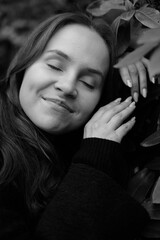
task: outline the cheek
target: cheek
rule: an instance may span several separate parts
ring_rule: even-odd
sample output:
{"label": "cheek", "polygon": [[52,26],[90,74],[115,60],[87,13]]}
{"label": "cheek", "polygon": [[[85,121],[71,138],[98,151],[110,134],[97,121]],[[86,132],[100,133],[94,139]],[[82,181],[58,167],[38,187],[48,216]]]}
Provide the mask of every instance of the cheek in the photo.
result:
{"label": "cheek", "polygon": [[96,92],[85,97],[83,94],[83,98],[82,96],[81,101],[82,99],[81,104],[81,109],[83,113],[85,119],[87,119],[94,111],[94,110],[96,107],[100,99],[101,95],[101,91],[96,91]]}
{"label": "cheek", "polygon": [[28,99],[27,95],[27,91],[24,83],[22,81],[22,84],[19,91],[19,99],[21,107],[24,108],[26,100]]}
{"label": "cheek", "polygon": [[35,100],[35,93],[34,95],[35,90],[36,90],[34,85],[34,81],[32,81],[32,77],[28,72],[26,73],[25,73],[19,92],[19,98],[20,104],[23,110],[32,108],[33,105]]}

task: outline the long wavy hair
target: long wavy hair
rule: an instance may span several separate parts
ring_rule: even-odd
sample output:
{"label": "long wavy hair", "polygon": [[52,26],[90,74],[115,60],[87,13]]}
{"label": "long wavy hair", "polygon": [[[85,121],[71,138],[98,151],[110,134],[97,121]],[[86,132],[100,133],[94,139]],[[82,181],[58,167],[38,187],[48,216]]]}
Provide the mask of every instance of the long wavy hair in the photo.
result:
{"label": "long wavy hair", "polygon": [[28,208],[31,213],[36,213],[43,209],[47,202],[49,197],[54,191],[61,180],[64,172],[63,163],[59,160],[58,155],[53,144],[40,129],[37,128],[24,113],[20,105],[19,98],[19,93],[25,70],[35,62],[41,55],[50,39],[59,29],[68,24],[77,23],[88,27],[97,31],[107,44],[110,52],[110,65],[101,99],[100,98],[99,106],[108,102],[109,101],[108,96],[111,91],[112,73],[112,69],[115,59],[115,50],[114,37],[111,29],[106,23],[99,19],[94,19],[84,13],[74,13],[70,12],[57,14],[43,22],[34,30],[20,49],[11,63],[5,78],[0,81],[0,152],[1,156],[0,169],[0,185],[6,185],[13,182],[23,193],[24,199]]}

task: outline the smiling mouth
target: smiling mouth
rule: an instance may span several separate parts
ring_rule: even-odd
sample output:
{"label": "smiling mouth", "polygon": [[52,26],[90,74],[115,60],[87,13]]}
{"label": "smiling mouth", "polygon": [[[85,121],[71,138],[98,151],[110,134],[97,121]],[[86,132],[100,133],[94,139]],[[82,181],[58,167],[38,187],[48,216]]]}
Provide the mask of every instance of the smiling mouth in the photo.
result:
{"label": "smiling mouth", "polygon": [[71,113],[75,112],[65,103],[61,100],[50,98],[44,97],[42,98],[46,101],[52,102],[64,108],[70,112]]}

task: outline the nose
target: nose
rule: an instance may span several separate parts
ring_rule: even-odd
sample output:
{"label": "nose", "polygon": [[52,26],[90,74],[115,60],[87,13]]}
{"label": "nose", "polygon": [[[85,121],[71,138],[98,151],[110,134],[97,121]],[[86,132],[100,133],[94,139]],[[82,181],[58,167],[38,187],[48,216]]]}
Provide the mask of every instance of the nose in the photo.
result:
{"label": "nose", "polygon": [[60,91],[67,96],[74,98],[76,98],[77,94],[76,83],[76,78],[75,74],[71,73],[69,73],[62,76],[57,80],[55,84],[55,88]]}

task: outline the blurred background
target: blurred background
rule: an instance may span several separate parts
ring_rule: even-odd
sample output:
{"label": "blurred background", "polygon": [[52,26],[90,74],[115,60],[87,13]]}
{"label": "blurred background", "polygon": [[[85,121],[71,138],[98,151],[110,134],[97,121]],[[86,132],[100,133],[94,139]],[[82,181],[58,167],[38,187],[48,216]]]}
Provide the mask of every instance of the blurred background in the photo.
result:
{"label": "blurred background", "polygon": [[87,5],[93,1],[91,0],[0,0],[0,77],[3,77],[9,64],[15,53],[19,48],[28,34],[29,34],[32,29],[43,20],[51,15],[64,11],[77,9],[78,8],[82,10],[86,9]]}

